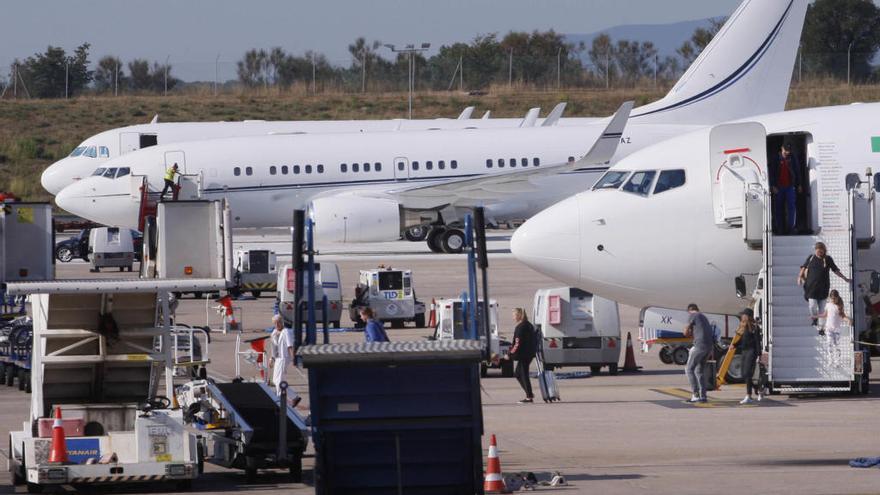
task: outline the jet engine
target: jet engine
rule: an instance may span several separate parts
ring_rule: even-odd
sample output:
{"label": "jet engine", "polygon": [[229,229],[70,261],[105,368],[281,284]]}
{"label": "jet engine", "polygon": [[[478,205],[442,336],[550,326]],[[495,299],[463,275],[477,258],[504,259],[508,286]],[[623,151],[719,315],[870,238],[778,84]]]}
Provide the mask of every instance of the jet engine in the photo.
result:
{"label": "jet engine", "polygon": [[315,235],[318,240],[330,242],[377,242],[398,240],[401,232],[401,208],[398,202],[392,199],[347,195],[345,196],[330,196],[313,200],[310,207],[312,219],[315,223]]}

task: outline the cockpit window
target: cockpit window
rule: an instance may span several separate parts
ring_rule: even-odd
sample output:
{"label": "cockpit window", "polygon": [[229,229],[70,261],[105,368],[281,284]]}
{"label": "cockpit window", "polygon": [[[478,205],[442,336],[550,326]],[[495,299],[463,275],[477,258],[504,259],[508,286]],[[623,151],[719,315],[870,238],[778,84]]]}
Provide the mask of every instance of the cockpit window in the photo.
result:
{"label": "cockpit window", "polygon": [[123,177],[129,175],[130,173],[130,168],[128,167],[122,167],[120,168],[119,168],[115,176],[117,178]]}
{"label": "cockpit window", "polygon": [[109,168],[107,169],[106,169],[103,175],[103,177],[104,177],[112,179],[114,178],[117,171],[117,168]]}
{"label": "cockpit window", "polygon": [[661,171],[654,190],[654,194],[658,194],[669,190],[683,186],[685,183],[686,175],[684,170],[677,169],[679,170],[667,170]]}
{"label": "cockpit window", "polygon": [[86,156],[92,158],[96,158],[97,156],[97,151],[95,146],[90,146],[83,152],[83,156]]}
{"label": "cockpit window", "polygon": [[86,150],[86,146],[78,146],[71,152],[69,156],[71,157],[75,157],[79,156]]}
{"label": "cockpit window", "polygon": [[104,158],[109,158],[109,148],[105,146],[100,146],[98,149],[98,153],[99,157]]}
{"label": "cockpit window", "polygon": [[628,171],[609,170],[606,174],[602,176],[593,188],[594,190],[605,189],[618,189],[630,172]]}
{"label": "cockpit window", "polygon": [[628,182],[623,186],[622,191],[633,193],[643,196],[647,196],[650,192],[653,181],[657,171],[638,171],[633,173]]}
{"label": "cockpit window", "polygon": [[102,167],[101,168],[97,168],[93,173],[92,176],[103,176],[107,169]]}

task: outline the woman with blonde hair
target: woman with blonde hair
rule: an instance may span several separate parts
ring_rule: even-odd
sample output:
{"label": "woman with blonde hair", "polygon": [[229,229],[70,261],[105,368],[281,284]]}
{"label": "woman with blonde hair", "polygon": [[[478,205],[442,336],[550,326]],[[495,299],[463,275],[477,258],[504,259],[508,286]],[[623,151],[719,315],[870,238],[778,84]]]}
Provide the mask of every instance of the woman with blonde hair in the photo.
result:
{"label": "woman with blonde hair", "polygon": [[517,361],[515,369],[515,375],[520,385],[523,389],[526,395],[525,399],[519,401],[521,404],[533,403],[533,393],[530,380],[529,371],[529,367],[536,354],[537,342],[534,328],[528,320],[525,310],[522,308],[515,308],[513,311],[513,318],[516,323],[513,342],[508,359],[513,359]]}
{"label": "woman with blonde hair", "polygon": [[760,329],[754,319],[754,313],[752,309],[746,308],[739,313],[740,317],[740,324],[736,332],[739,337],[737,341],[736,348],[740,350],[742,361],[742,376],[745,382],[747,394],[740,404],[748,404],[753,402],[752,397],[753,392],[757,390],[757,398],[759,402],[762,398],[762,392],[760,388],[755,386],[753,378],[758,358],[760,356],[762,348],[762,341]]}
{"label": "woman with blonde hair", "polygon": [[846,316],[844,309],[844,304],[842,298],[837,290],[830,290],[828,301],[826,304],[824,313],[820,314],[820,318],[824,318],[826,322],[825,327],[829,335],[832,339],[834,345],[837,345],[840,337],[840,330],[844,322],[852,326],[852,320]]}

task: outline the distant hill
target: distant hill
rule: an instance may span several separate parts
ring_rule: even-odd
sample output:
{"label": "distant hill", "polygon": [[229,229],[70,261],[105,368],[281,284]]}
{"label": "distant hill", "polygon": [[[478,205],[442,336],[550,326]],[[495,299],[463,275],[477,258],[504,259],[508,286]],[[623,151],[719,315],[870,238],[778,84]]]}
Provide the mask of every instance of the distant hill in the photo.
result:
{"label": "distant hill", "polygon": [[589,47],[595,37],[603,33],[608,34],[614,41],[625,39],[639,41],[652,41],[657,49],[660,56],[675,55],[675,50],[690,38],[696,28],[701,27],[706,27],[710,25],[709,19],[702,19],[668,24],[659,24],[653,25],[645,24],[616,26],[598,32],[587,34],[565,34],[566,39],[575,45],[583,41]]}

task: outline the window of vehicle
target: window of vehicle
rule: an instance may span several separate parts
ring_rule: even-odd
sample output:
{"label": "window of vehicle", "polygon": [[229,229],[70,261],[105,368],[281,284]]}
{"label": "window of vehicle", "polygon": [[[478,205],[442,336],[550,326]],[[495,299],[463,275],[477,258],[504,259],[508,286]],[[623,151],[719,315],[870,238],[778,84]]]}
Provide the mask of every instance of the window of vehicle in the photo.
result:
{"label": "window of vehicle", "polygon": [[101,168],[97,168],[93,173],[92,176],[100,176],[104,175],[104,174],[107,169],[102,167]]}
{"label": "window of vehicle", "polygon": [[458,165],[457,160],[452,160],[450,163],[450,168],[453,169],[457,169]]}
{"label": "window of vehicle", "polygon": [[650,192],[653,181],[657,171],[638,171],[633,173],[627,183],[623,186],[622,191],[629,192],[643,196],[647,196]]}
{"label": "window of vehicle", "polygon": [[487,158],[486,163],[487,168],[492,168],[493,166],[493,161],[492,159],[488,159]]}
{"label": "window of vehicle", "polygon": [[654,194],[658,194],[684,185],[686,177],[685,170],[678,169],[676,170],[664,170],[660,172],[654,191]]}
{"label": "window of vehicle", "polygon": [[86,146],[78,146],[70,153],[69,157],[75,157],[79,156],[86,150]]}
{"label": "window of vehicle", "polygon": [[433,162],[431,161],[426,161],[425,164],[425,169],[428,170],[432,170],[433,168]]}
{"label": "window of vehicle", "polygon": [[130,174],[130,168],[128,167],[123,167],[119,168],[115,176],[117,178],[126,176]]}
{"label": "window of vehicle", "polygon": [[293,175],[294,174],[300,174],[301,169],[300,165],[294,165],[292,168]]}
{"label": "window of vehicle", "polygon": [[527,167],[528,165],[528,159],[526,158],[522,158],[521,161],[521,166],[523,167]]}
{"label": "window of vehicle", "polygon": [[90,146],[83,152],[83,156],[87,156],[91,158],[96,158],[97,156],[97,151],[95,146]]}
{"label": "window of vehicle", "polygon": [[289,173],[289,169],[288,166],[282,166],[281,168],[281,172],[283,175],[287,175]]}
{"label": "window of vehicle", "polygon": [[252,167],[249,166],[245,168],[245,172],[247,176],[251,176],[253,174],[253,170]]}
{"label": "window of vehicle", "polygon": [[351,166],[352,172],[359,172],[359,164],[357,163],[353,163]]}
{"label": "window of vehicle", "polygon": [[313,169],[312,165],[308,164],[304,166],[305,170],[305,173],[310,174],[312,173]]}
{"label": "window of vehicle", "polygon": [[536,167],[540,165],[540,159],[538,158],[533,158],[533,166],[537,166]]}
{"label": "window of vehicle", "polygon": [[382,167],[382,164],[378,162],[377,161],[374,165],[374,169],[376,172],[380,172]]}
{"label": "window of vehicle", "polygon": [[498,166],[499,168],[503,168],[505,165],[505,160],[503,159],[498,159]]}
{"label": "window of vehicle", "polygon": [[241,175],[241,171],[240,167],[235,167],[233,170],[234,176],[239,176]]}
{"label": "window of vehicle", "polygon": [[610,170],[601,177],[593,187],[593,190],[606,189],[618,189],[629,174],[629,171]]}
{"label": "window of vehicle", "polygon": [[318,174],[324,173],[324,168],[323,164],[319,164],[316,166],[317,172]]}
{"label": "window of vehicle", "polygon": [[413,161],[412,164],[412,170],[416,171],[419,170],[419,162],[417,161]]}
{"label": "window of vehicle", "polygon": [[99,156],[102,158],[109,158],[109,148],[105,146],[100,146],[98,150]]}
{"label": "window of vehicle", "polygon": [[276,166],[270,166],[269,171],[270,175],[275,175],[277,174],[277,170]]}
{"label": "window of vehicle", "polygon": [[344,173],[346,173],[348,170],[348,168],[346,163],[342,163],[340,166],[340,171]]}
{"label": "window of vehicle", "polygon": [[403,287],[403,272],[399,271],[379,271],[379,290],[382,291],[401,290]]}
{"label": "window of vehicle", "polygon": [[440,160],[439,162],[438,160],[438,168],[442,170],[446,169],[445,168],[445,162],[444,160]]}
{"label": "window of vehicle", "polygon": [[364,172],[369,172],[371,169],[371,165],[368,161],[363,164],[363,168]]}

